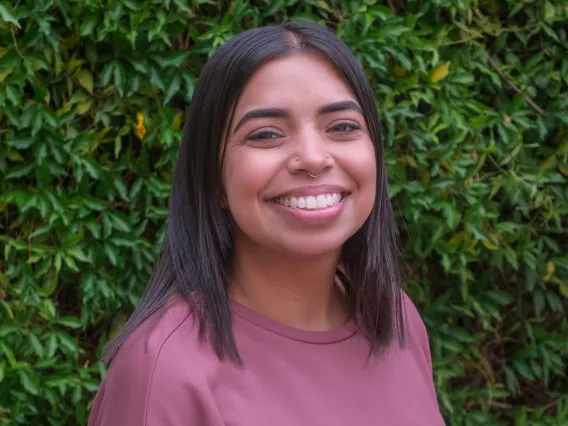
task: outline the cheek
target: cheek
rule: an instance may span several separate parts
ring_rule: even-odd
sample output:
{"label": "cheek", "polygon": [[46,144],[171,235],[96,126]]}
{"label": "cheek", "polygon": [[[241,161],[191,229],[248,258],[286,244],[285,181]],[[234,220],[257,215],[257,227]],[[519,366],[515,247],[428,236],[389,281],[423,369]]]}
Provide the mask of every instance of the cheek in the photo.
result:
{"label": "cheek", "polygon": [[358,168],[366,182],[368,184],[374,188],[376,186],[377,170],[377,165],[375,155],[375,151],[372,143],[368,143],[365,150],[362,150],[363,154],[359,157],[358,162]]}
{"label": "cheek", "polygon": [[367,155],[359,161],[357,169],[360,173],[359,180],[364,198],[365,209],[369,215],[375,202],[377,187],[377,166],[375,158],[375,151],[373,149],[367,151]]}
{"label": "cheek", "polygon": [[275,167],[270,160],[269,156],[262,155],[262,150],[251,150],[241,147],[230,152],[226,155],[225,162],[223,169],[223,182],[225,191],[231,210],[235,210],[245,208],[252,208],[251,204],[255,199],[258,200],[262,197],[262,190],[266,186],[273,176]]}
{"label": "cheek", "polygon": [[344,159],[344,163],[346,171],[356,183],[358,188],[366,195],[375,193],[377,176],[377,167],[375,157],[375,152],[374,147],[371,141],[365,141],[356,147],[352,147],[349,151],[345,153]]}

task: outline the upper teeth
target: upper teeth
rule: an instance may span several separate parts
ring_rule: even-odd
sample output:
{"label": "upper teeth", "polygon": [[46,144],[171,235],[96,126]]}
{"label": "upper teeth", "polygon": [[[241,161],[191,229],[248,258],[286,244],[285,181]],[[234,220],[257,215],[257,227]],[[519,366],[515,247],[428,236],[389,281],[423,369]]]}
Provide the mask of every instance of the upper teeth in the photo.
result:
{"label": "upper teeth", "polygon": [[338,204],[341,200],[343,196],[339,193],[326,193],[328,194],[323,194],[311,196],[285,197],[281,197],[275,200],[278,203],[291,208],[309,209],[319,209],[329,207]]}

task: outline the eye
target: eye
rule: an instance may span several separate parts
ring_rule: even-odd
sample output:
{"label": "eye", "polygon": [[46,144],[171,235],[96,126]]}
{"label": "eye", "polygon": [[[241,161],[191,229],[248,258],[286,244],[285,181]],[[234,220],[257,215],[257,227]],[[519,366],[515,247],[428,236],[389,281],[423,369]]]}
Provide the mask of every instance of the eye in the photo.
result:
{"label": "eye", "polygon": [[331,127],[330,131],[338,133],[350,133],[356,131],[361,130],[361,126],[354,122],[341,122],[336,124]]}
{"label": "eye", "polygon": [[247,137],[247,140],[252,141],[274,140],[280,137],[281,136],[274,131],[269,129],[262,129],[252,134]]}

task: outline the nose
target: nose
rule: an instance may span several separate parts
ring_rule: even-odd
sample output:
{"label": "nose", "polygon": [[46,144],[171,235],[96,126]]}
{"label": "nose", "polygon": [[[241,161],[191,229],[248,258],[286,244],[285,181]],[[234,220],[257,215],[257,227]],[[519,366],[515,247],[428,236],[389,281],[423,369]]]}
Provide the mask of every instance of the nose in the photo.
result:
{"label": "nose", "polygon": [[306,171],[312,175],[317,175],[332,166],[333,162],[329,150],[329,145],[324,136],[320,135],[316,130],[306,131],[297,141],[297,148],[291,162],[292,172]]}

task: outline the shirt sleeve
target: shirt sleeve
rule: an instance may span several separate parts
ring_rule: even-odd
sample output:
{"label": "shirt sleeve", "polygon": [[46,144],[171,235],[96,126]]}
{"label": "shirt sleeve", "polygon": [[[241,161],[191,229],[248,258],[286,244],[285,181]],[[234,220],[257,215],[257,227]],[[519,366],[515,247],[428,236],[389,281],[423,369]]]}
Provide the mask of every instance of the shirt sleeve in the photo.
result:
{"label": "shirt sleeve", "polygon": [[432,359],[430,346],[427,329],[416,307],[407,294],[403,292],[403,305],[405,309],[406,323],[407,329],[410,337],[409,342],[411,346],[411,351],[415,353],[421,358],[423,367],[428,377],[432,379],[433,372]]}
{"label": "shirt sleeve", "polygon": [[191,358],[179,343],[180,338],[171,338],[171,334],[175,334],[175,330],[159,343],[140,339],[127,340],[116,355],[96,395],[87,426],[223,426],[224,424],[205,376],[200,370],[199,361]]}

